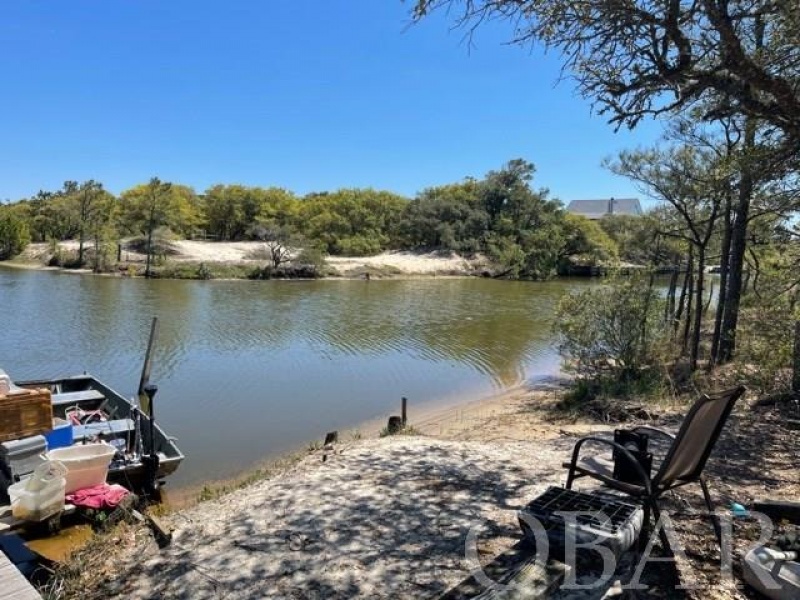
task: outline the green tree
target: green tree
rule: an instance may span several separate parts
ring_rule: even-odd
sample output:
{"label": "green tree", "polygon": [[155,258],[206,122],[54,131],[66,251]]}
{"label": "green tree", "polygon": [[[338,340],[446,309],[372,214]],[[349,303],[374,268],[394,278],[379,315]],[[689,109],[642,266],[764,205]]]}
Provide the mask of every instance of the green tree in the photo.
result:
{"label": "green tree", "polygon": [[403,211],[398,227],[397,242],[401,247],[417,250],[441,250],[469,254],[484,251],[486,234],[489,228],[489,217],[481,204],[479,193],[480,185],[477,180],[469,178],[462,182],[427,188],[407,204]]}
{"label": "green tree", "polygon": [[376,254],[390,247],[393,240],[397,238],[400,218],[407,204],[407,200],[390,192],[368,189],[342,189],[331,193],[317,194],[310,194],[301,201],[297,215],[297,228],[308,239],[319,241],[328,254],[365,255]]}
{"label": "green tree", "polygon": [[582,216],[566,213],[564,217],[564,237],[565,241],[562,253],[563,258],[583,260],[593,265],[615,262],[619,260],[619,249],[617,243],[596,221],[592,221]]}
{"label": "green tree", "polygon": [[681,146],[664,150],[656,149],[621,153],[618,160],[609,166],[615,173],[628,177],[644,191],[653,197],[668,204],[676,216],[676,228],[661,233],[670,237],[684,240],[692,245],[692,255],[695,260],[694,291],[694,313],[686,318],[692,317],[690,352],[690,366],[693,371],[698,363],[706,279],[706,270],[710,244],[717,230],[718,222],[724,202],[727,183],[724,172],[720,171],[713,155],[691,146]]}
{"label": "green tree", "polygon": [[12,258],[24,250],[31,238],[29,228],[25,218],[22,214],[24,208],[19,205],[0,205],[0,260],[6,260]]}
{"label": "green tree", "polygon": [[171,183],[162,182],[159,178],[153,176],[147,185],[140,185],[122,193],[120,198],[125,217],[131,228],[136,228],[146,236],[146,263],[145,276],[149,278],[152,274],[151,268],[154,251],[153,242],[154,233],[158,228],[168,226],[176,213],[181,212],[174,206],[184,198],[182,194],[175,194]]}
{"label": "green tree", "polygon": [[481,183],[479,194],[480,202],[489,219],[489,232],[486,239],[486,249],[488,254],[501,265],[505,275],[514,278],[544,279],[555,274],[564,243],[563,214],[560,203],[549,199],[547,190],[534,191],[530,186],[535,170],[534,165],[521,159],[515,159],[506,164],[501,170],[489,172]]}
{"label": "green tree", "polygon": [[99,206],[103,195],[103,188],[102,184],[92,179],[79,184],[75,181],[66,181],[60,193],[73,208],[77,225],[77,232],[79,245],[78,250],[78,259],[77,264],[82,267],[85,263],[85,246],[91,223],[96,217],[95,213],[99,210]]}
{"label": "green tree", "polygon": [[281,188],[263,188],[238,185],[216,185],[206,190],[203,199],[203,205],[207,230],[219,240],[257,239],[259,228],[291,228],[298,208],[298,200],[294,194]]}
{"label": "green tree", "polygon": [[[136,186],[121,193],[119,205],[119,218],[121,232],[129,235],[146,234],[150,231],[151,220],[155,218],[155,228],[166,227],[177,234],[187,237],[202,223],[203,215],[198,199],[193,189],[183,185],[162,183],[158,178],[152,178],[149,183]],[[158,191],[155,209],[153,205],[153,189]],[[158,181],[158,185],[154,185],[154,181]]]}

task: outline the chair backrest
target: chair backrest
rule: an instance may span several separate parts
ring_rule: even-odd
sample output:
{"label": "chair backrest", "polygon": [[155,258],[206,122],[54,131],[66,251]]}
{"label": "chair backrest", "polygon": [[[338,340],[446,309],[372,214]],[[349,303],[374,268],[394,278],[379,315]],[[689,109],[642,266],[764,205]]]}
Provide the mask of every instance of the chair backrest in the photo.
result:
{"label": "chair backrest", "polygon": [[681,426],[656,475],[653,480],[654,488],[668,488],[680,482],[698,480],[728,418],[736,401],[741,397],[745,390],[743,385],[718,394],[701,396],[690,409]]}

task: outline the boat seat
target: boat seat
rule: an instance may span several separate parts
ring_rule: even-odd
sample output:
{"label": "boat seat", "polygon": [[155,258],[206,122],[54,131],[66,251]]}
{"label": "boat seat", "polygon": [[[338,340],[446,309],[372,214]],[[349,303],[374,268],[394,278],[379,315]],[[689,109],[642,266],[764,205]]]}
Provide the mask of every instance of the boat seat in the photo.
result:
{"label": "boat seat", "polygon": [[60,393],[51,395],[52,405],[55,406],[60,406],[79,405],[83,403],[105,400],[105,395],[95,389],[81,391]]}
{"label": "boat seat", "polygon": [[116,437],[120,437],[134,431],[135,427],[134,421],[130,419],[121,419],[117,420],[93,423],[85,425],[73,426],[73,438],[75,442],[82,441],[95,436],[101,436],[105,438]]}

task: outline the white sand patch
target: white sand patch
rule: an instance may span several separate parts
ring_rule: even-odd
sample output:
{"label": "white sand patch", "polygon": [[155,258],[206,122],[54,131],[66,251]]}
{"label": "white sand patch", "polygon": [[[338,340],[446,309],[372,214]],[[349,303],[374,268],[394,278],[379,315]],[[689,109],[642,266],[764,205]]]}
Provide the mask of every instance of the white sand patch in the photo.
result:
{"label": "white sand patch", "polygon": [[438,253],[423,253],[399,252],[386,252],[378,255],[367,257],[328,257],[327,262],[342,275],[346,275],[350,271],[366,268],[393,268],[404,274],[434,275],[461,274],[468,274],[485,262],[481,259],[467,259],[455,254],[445,255]]}
{"label": "white sand patch", "polygon": [[252,253],[265,248],[265,243],[256,241],[238,242],[214,242],[179,240],[170,243],[179,254],[169,257],[174,260],[196,262],[211,262],[234,263],[245,262]]}
{"label": "white sand patch", "polygon": [[172,546],[128,558],[111,587],[110,597],[141,598],[405,598],[434,597],[468,577],[472,566],[465,556],[466,535],[473,526],[481,529],[480,553],[495,554],[521,538],[515,511],[549,485],[562,483],[564,471],[560,466],[571,444],[565,438],[544,443],[521,442],[487,444],[405,436],[360,442],[342,447],[323,462],[321,452],[310,456],[290,472],[172,516],[171,520],[176,529]]}

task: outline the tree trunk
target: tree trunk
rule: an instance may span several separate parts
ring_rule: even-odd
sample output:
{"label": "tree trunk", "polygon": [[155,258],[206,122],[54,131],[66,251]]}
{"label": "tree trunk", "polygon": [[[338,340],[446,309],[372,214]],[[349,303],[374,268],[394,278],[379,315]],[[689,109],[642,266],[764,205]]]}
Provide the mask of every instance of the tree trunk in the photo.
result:
{"label": "tree trunk", "polygon": [[730,194],[727,194],[726,201],[723,237],[721,245],[720,272],[720,276],[718,302],[715,314],[715,321],[709,365],[711,368],[717,362],[720,342],[721,329],[727,303],[728,278],[730,257],[732,221],[732,200]]}
{"label": "tree trunk", "polygon": [[795,322],[794,335],[793,362],[793,370],[792,391],[796,397],[800,397],[800,320]]}
{"label": "tree trunk", "polygon": [[[744,157],[736,211],[731,235],[730,260],[729,264],[728,287],[726,295],[726,304],[722,321],[718,355],[718,363],[724,363],[732,360],[735,350],[739,311],[742,292],[742,279],[746,248],[750,205],[755,185],[753,172],[751,163],[752,155]],[[749,118],[745,126],[744,153],[751,153],[755,147],[756,125],[755,119]]]}
{"label": "tree trunk", "polygon": [[714,289],[714,281],[710,279],[709,286],[709,291],[707,300],[703,309],[703,316],[707,316],[711,303],[713,299]]}
{"label": "tree trunk", "polygon": [[682,355],[685,355],[687,351],[689,342],[689,336],[691,328],[693,306],[694,302],[694,271],[690,270],[688,285],[686,310],[683,333],[682,334]]}
{"label": "tree trunk", "polygon": [[648,283],[647,294],[645,301],[644,309],[640,326],[641,328],[641,348],[644,349],[647,347],[647,328],[651,298],[652,298],[653,288],[655,281],[655,270],[651,270]]}
{"label": "tree trunk", "polygon": [[681,293],[677,310],[674,317],[674,335],[677,338],[679,328],[682,316],[685,310],[685,308],[689,282],[693,268],[693,251],[691,247],[687,259],[687,264],[686,271],[682,285]]}
{"label": "tree trunk", "polygon": [[664,319],[665,323],[669,323],[674,314],[675,308],[675,300],[678,276],[679,274],[677,270],[674,270],[671,275],[670,280],[665,307]]}
{"label": "tree trunk", "polygon": [[83,218],[82,216],[79,234],[78,264],[79,267],[83,267],[84,261],[84,255],[85,233],[85,227]]}
{"label": "tree trunk", "polygon": [[148,229],[148,233],[146,253],[146,260],[145,277],[150,279],[151,275],[151,267],[152,245],[152,238],[153,228],[151,224]]}
{"label": "tree trunk", "polygon": [[96,232],[94,242],[94,272],[99,274],[100,270],[100,266],[99,262],[100,258],[99,247],[99,239],[100,235],[99,232]]}
{"label": "tree trunk", "polygon": [[[696,370],[699,357],[699,352],[703,311],[705,270],[705,247],[698,247],[697,274],[697,279],[695,293],[696,298],[695,302],[694,321],[694,326],[692,334],[690,354],[690,369],[692,372]],[[687,315],[687,321],[688,323],[691,311]]]}

